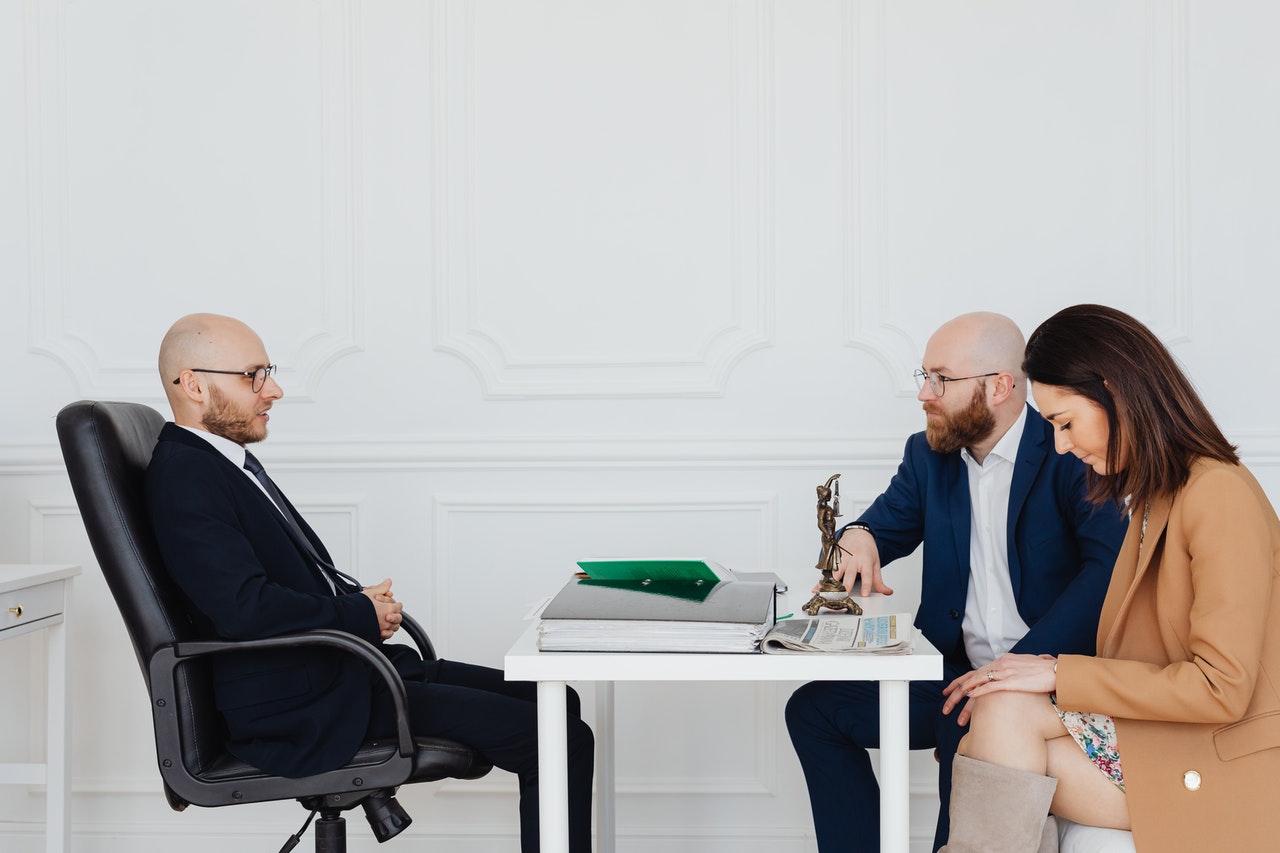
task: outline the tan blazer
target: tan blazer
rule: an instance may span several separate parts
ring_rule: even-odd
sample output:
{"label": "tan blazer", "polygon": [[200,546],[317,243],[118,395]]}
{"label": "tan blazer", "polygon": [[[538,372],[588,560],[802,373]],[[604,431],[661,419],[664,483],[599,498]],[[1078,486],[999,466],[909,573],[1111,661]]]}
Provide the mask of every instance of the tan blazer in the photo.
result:
{"label": "tan blazer", "polygon": [[1060,708],[1108,714],[1116,718],[1117,740],[1135,841],[1138,851],[1266,851],[1280,848],[1280,633],[1280,521],[1259,484],[1245,467],[1202,460],[1194,466],[1188,483],[1175,496],[1152,502],[1140,547],[1143,507],[1133,506],[1130,529],[1119,554],[1100,618],[1097,657],[1062,656],[1058,663],[1057,696]]}

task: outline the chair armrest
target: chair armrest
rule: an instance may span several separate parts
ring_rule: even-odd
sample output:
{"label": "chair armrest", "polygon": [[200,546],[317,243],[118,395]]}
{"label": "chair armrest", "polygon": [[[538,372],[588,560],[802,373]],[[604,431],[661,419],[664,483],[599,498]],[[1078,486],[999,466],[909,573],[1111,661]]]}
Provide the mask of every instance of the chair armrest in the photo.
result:
{"label": "chair armrest", "polygon": [[153,654],[149,663],[149,674],[154,696],[155,685],[172,684],[172,673],[178,666],[187,661],[215,654],[261,651],[267,649],[310,647],[325,647],[356,655],[364,661],[387,685],[392,701],[396,719],[398,754],[407,758],[415,755],[415,747],[409,724],[408,702],[402,679],[385,655],[369,642],[346,632],[329,629],[318,629],[310,631],[267,638],[239,641],[207,640],[184,642],[160,648]]}
{"label": "chair armrest", "polygon": [[437,660],[437,655],[433,645],[425,630],[409,613],[401,611],[402,621],[401,626],[414,642],[424,660]]}

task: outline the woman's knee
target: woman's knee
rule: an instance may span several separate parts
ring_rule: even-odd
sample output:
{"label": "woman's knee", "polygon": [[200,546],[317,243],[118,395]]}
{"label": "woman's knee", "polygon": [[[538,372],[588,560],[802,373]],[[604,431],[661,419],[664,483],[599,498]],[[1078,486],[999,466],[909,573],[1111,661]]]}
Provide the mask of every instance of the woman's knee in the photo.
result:
{"label": "woman's knee", "polygon": [[1009,733],[1040,729],[1043,725],[1045,711],[1052,713],[1052,707],[1047,694],[1012,691],[999,691],[979,697],[974,703],[969,729],[979,736],[990,731]]}

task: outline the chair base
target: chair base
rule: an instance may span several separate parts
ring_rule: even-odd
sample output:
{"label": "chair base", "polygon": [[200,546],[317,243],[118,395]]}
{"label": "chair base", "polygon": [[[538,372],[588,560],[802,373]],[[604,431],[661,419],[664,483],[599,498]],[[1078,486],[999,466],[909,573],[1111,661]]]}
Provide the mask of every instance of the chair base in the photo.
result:
{"label": "chair base", "polygon": [[[375,837],[380,844],[396,836],[412,823],[412,819],[399,804],[395,797],[396,789],[388,788],[354,794],[343,794],[302,798],[297,801],[305,808],[319,816],[314,825],[316,853],[346,853],[346,822],[342,813],[358,805],[362,807]],[[287,844],[282,853],[287,853],[296,843],[296,835],[291,844]]]}
{"label": "chair base", "polygon": [[347,848],[346,837],[346,821],[337,810],[329,813],[323,813],[314,825],[316,853],[346,853]]}

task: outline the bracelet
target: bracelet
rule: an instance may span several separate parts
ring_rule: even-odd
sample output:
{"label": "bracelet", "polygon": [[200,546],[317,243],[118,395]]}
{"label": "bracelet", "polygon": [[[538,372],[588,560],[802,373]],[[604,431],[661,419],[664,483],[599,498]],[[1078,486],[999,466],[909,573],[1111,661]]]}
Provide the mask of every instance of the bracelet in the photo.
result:
{"label": "bracelet", "polygon": [[1052,670],[1055,675],[1057,674],[1058,669],[1058,661],[1055,659]]}
{"label": "bracelet", "polygon": [[855,521],[845,525],[844,530],[857,529],[863,530],[874,537],[874,534],[870,526],[864,523]]}

